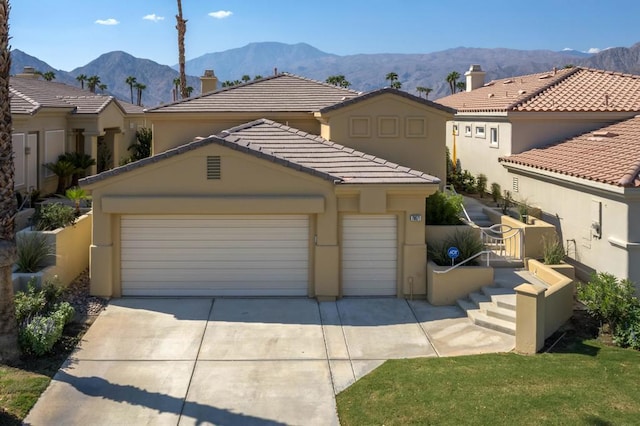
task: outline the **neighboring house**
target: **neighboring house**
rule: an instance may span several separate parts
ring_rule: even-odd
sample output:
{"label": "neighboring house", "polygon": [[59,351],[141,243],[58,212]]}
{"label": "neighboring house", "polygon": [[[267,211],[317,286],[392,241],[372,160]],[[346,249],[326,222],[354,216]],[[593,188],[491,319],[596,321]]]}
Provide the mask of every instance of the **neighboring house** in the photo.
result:
{"label": "neighboring house", "polygon": [[387,88],[364,94],[359,92],[285,73],[215,91],[217,81],[212,72],[206,73],[202,78],[202,95],[146,110],[146,117],[153,129],[153,152],[157,154],[180,145],[196,137],[211,135],[249,121],[265,118],[281,123],[367,153],[439,177],[443,182],[446,174],[445,155],[445,123],[453,117],[454,110],[398,90]]}
{"label": "neighboring house", "polygon": [[[143,109],[110,96],[94,94],[86,90],[60,83],[40,80],[32,68],[26,68],[24,73],[10,77],[10,97],[13,126],[12,141],[14,149],[15,179],[15,189],[24,193],[36,188],[44,193],[51,192],[55,189],[57,178],[43,164],[56,162],[60,154],[76,151],[86,153],[97,159],[100,151],[107,168],[117,166],[121,158],[128,156],[127,148],[135,139],[135,131],[144,125]],[[95,173],[97,168],[93,167],[90,173]]]}
{"label": "neighboring house", "polygon": [[[426,295],[425,198],[439,189],[438,178],[335,143],[315,135],[264,118],[177,146],[181,131],[186,140],[211,131],[204,124],[211,119],[213,127],[220,125],[215,114],[203,114],[197,111],[218,98],[204,96],[166,107],[175,110],[160,119],[162,108],[152,111],[155,142],[164,148],[151,157],[83,179],[80,184],[93,193],[93,239],[91,249],[91,294],[105,296],[135,295],[152,296],[308,296],[326,300],[348,295],[371,296]],[[342,122],[375,135],[389,123],[379,121],[372,108],[362,122],[346,119]],[[384,92],[362,101],[363,105],[380,96],[394,105],[404,105],[408,99],[401,94]],[[442,110],[410,100],[410,108],[416,112],[433,110],[440,118]],[[255,89],[266,83],[301,79],[282,75],[254,84]],[[339,110],[330,110],[329,123],[338,116]],[[325,117],[321,104],[314,111]],[[312,123],[315,115],[310,110],[307,122]],[[397,112],[389,109],[384,116],[395,116]],[[221,93],[249,89],[250,85]],[[344,113],[358,104],[343,106]],[[191,112],[178,112],[185,107],[193,108]],[[172,137],[158,142],[169,131]],[[390,154],[395,143],[388,141]]]}
{"label": "neighboring house", "polygon": [[[510,190],[516,200],[524,197],[519,193],[518,180],[498,164],[498,158],[520,153],[611,124],[617,121],[635,116],[640,110],[640,76],[576,67],[529,75],[507,78],[484,83],[485,74],[478,65],[473,65],[465,74],[467,91],[442,98],[435,102],[458,110],[453,120],[447,122],[447,145],[452,152],[454,147],[462,169],[468,169],[475,177],[480,173],[486,174],[489,183],[498,182],[504,190]],[[538,194],[527,195],[534,204],[539,203]]]}
{"label": "neighboring house", "polygon": [[569,257],[576,263],[580,278],[586,279],[593,270],[609,272],[621,278],[629,278],[635,282],[640,293],[640,117],[635,117],[554,144],[501,158],[500,162],[511,179],[517,179],[520,193],[535,200],[547,215],[546,219],[556,224]]}

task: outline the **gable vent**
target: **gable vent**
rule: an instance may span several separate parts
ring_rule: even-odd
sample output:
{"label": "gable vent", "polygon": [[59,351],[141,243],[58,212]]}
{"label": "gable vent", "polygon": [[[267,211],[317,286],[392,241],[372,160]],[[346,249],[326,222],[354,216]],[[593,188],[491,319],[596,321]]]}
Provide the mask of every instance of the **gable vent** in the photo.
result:
{"label": "gable vent", "polygon": [[221,160],[220,156],[207,156],[207,180],[217,180],[221,179]]}
{"label": "gable vent", "polygon": [[513,177],[512,180],[512,191],[516,193],[520,192],[519,191],[519,181],[517,177]]}

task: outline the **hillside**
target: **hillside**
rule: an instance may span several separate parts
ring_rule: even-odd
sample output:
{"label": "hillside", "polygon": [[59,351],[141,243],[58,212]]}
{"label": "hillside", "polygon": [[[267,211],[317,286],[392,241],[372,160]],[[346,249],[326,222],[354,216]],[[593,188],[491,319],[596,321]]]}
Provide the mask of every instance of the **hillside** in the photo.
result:
{"label": "hillside", "polygon": [[[414,94],[416,86],[432,87],[431,100],[450,94],[445,78],[452,70],[462,74],[473,64],[480,64],[487,73],[486,80],[540,72],[571,64],[636,74],[640,74],[640,43],[628,48],[624,47],[609,49],[593,55],[575,51],[519,50],[498,48],[494,49],[460,47],[426,54],[365,54],[341,56],[323,52],[305,43],[287,44],[272,42],[263,42],[221,52],[207,54],[187,61],[188,84],[194,88],[194,95],[198,94],[200,87],[198,77],[207,69],[213,69],[221,82],[238,80],[246,74],[252,77],[256,75],[268,76],[273,74],[274,68],[324,82],[329,75],[343,74],[351,84],[352,89],[363,91],[375,90],[389,84],[385,79],[386,73],[393,72],[398,74],[403,90]],[[174,68],[146,59],[141,59],[120,51],[105,53],[85,66],[69,71],[55,70],[45,63],[18,50],[13,50],[12,73],[20,72],[24,66],[32,66],[41,71],[55,71],[57,81],[78,85],[75,77],[80,74],[99,75],[108,88],[106,92],[130,102],[130,90],[125,81],[128,76],[133,76],[148,87],[143,91],[143,104],[148,107],[172,101],[173,79],[179,75]]]}

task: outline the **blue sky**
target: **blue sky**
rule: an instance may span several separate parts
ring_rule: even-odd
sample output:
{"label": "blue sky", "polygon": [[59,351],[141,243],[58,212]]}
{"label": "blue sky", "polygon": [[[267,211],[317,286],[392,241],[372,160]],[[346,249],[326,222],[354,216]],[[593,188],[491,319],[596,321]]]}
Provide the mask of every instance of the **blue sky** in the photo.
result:
{"label": "blue sky", "polygon": [[[204,54],[242,47],[250,42],[273,41],[288,43],[305,42],[326,52],[342,55],[365,53],[427,53],[461,46],[470,47],[561,50],[567,47],[583,51],[630,45],[640,41],[640,34],[637,30],[640,13],[640,0],[542,0],[531,1],[511,0],[487,0],[476,2],[479,7],[467,9],[464,5],[472,2],[451,2],[447,0],[398,0],[394,2],[374,0],[326,0],[320,1],[298,0],[183,0],[183,15],[187,19],[186,50],[187,60]],[[45,61],[55,68],[69,71],[88,62],[109,51],[122,50],[139,57],[170,65],[177,63],[177,37],[175,28],[176,0],[11,0],[10,30],[12,46]]]}

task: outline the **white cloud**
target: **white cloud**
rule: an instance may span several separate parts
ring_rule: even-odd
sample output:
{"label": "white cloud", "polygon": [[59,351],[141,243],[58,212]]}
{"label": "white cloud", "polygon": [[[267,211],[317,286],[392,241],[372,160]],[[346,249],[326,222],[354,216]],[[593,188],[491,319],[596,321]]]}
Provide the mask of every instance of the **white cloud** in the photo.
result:
{"label": "white cloud", "polygon": [[146,20],[147,20],[155,22],[161,21],[165,19],[163,16],[159,16],[154,13],[155,14],[150,14],[146,15],[141,19]]}
{"label": "white cloud", "polygon": [[96,24],[103,25],[116,25],[120,22],[113,18],[109,18],[105,20],[103,20],[99,19],[95,21]]}
{"label": "white cloud", "polygon": [[230,11],[229,11],[219,10],[221,11],[217,11],[208,13],[208,15],[214,18],[219,19],[223,19],[228,17],[232,15],[233,13]]}
{"label": "white cloud", "polygon": [[562,49],[564,51],[573,51],[574,49],[567,47]]}
{"label": "white cloud", "polygon": [[601,52],[602,49],[598,48],[590,48],[585,52],[588,53],[593,54]]}

